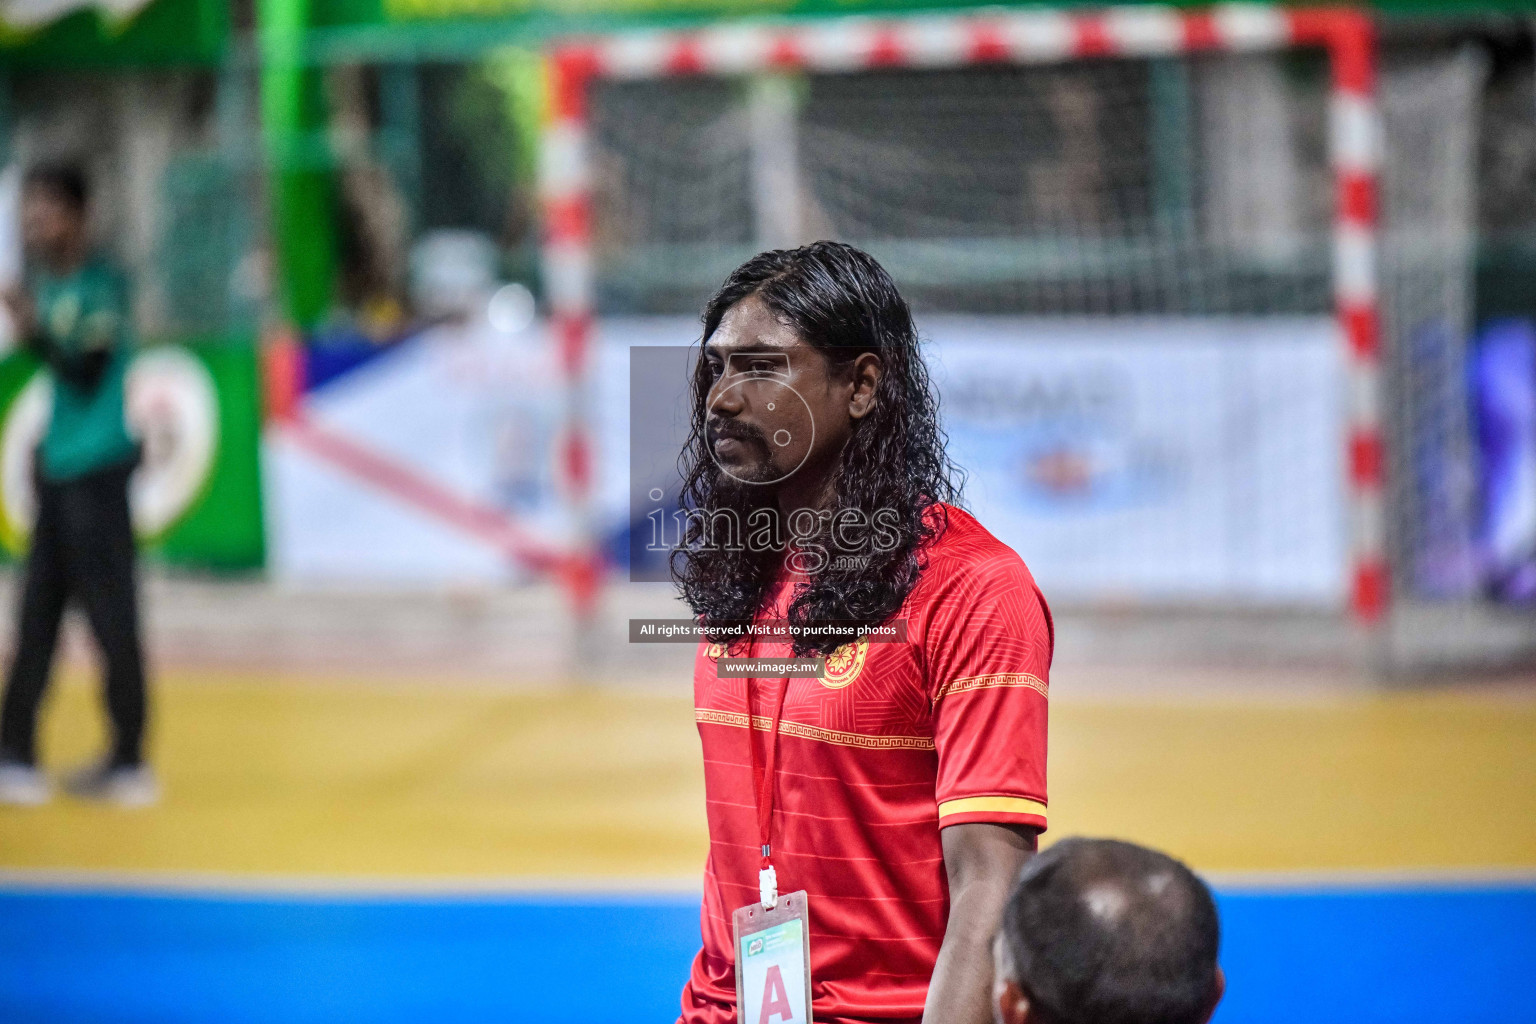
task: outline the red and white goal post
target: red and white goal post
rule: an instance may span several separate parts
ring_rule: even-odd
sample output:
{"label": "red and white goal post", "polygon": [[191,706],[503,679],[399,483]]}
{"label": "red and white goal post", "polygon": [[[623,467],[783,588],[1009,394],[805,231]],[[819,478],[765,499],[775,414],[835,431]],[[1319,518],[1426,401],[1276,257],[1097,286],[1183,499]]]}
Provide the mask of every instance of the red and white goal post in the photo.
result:
{"label": "red and white goal post", "polygon": [[1349,511],[1349,601],[1355,618],[1368,625],[1382,620],[1390,598],[1384,501],[1385,465],[1377,256],[1378,171],[1382,149],[1375,88],[1375,41],[1368,15],[1354,9],[1293,9],[1256,5],[1222,5],[1198,10],[1143,6],[1068,12],[988,9],[945,15],[834,18],[766,23],[732,23],[692,30],[648,31],[564,40],[552,49],[548,65],[548,118],[542,142],[543,269],[549,309],[571,391],[565,464],[570,489],[580,502],[591,491],[589,442],[584,427],[584,387],[594,322],[593,185],[590,158],[589,90],[599,80],[631,81],[694,76],[740,76],[764,72],[846,73],[898,69],[954,69],[987,65],[1040,65],[1113,58],[1152,58],[1211,53],[1259,53],[1298,49],[1322,50],[1331,64],[1327,143],[1334,193],[1331,282],[1334,314],[1347,350],[1346,494]]}

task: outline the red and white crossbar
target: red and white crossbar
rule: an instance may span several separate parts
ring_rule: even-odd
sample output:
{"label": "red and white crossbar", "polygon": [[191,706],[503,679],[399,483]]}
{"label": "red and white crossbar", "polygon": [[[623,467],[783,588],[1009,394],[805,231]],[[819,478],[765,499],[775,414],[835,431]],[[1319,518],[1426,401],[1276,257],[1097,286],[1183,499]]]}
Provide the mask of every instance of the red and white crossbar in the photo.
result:
{"label": "red and white crossbar", "polygon": [[[646,31],[564,41],[553,50],[549,64],[549,115],[543,142],[541,184],[545,231],[543,257],[547,293],[573,392],[579,394],[592,326],[591,201],[587,146],[587,87],[593,79],[641,79],[693,75],[735,75],[769,71],[845,72],[891,68],[945,68],[991,64],[1034,64],[1100,57],[1150,57],[1202,52],[1249,52],[1313,46],[1327,50],[1332,68],[1330,155],[1335,179],[1334,270],[1336,312],[1346,344],[1350,399],[1347,440],[1351,518],[1351,603],[1357,618],[1371,624],[1383,617],[1389,597],[1383,498],[1384,466],[1376,245],[1380,133],[1375,91],[1374,29],[1367,14],[1348,8],[1285,9],[1266,5],[1232,4],[1192,10],[1145,6],[1084,11],[986,10],[950,15],[837,18],[777,23],[741,22],[690,30]],[[574,477],[587,462],[580,423],[571,421],[573,493],[582,493]]]}

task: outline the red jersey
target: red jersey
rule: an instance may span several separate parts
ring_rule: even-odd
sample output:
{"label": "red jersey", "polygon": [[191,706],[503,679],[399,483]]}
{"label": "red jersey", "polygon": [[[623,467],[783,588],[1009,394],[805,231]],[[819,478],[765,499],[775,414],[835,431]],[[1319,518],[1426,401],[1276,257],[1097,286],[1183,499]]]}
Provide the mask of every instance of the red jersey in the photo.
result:
{"label": "red jersey", "polygon": [[[925,569],[895,619],[907,621],[907,641],[846,644],[827,659],[826,677],[789,679],[779,733],[771,843],[780,892],[808,891],[814,1020],[819,1024],[919,1021],[950,909],[939,830],[967,821],[1046,826],[1047,680],[1054,638],[1048,609],[1023,561],[963,511],[947,506],[948,526],[925,549]],[[768,729],[785,679],[719,679],[714,645],[700,645],[695,664],[696,718],[703,748],[710,843],[701,917],[703,943],[682,996],[682,1024],[728,1024],[736,1019],[732,913],[759,898],[760,843],[750,742],[757,743],[757,765],[766,764]],[[760,621],[786,619],[794,584],[780,582],[769,591]],[[789,643],[756,642],[750,653],[757,657],[789,657]]]}

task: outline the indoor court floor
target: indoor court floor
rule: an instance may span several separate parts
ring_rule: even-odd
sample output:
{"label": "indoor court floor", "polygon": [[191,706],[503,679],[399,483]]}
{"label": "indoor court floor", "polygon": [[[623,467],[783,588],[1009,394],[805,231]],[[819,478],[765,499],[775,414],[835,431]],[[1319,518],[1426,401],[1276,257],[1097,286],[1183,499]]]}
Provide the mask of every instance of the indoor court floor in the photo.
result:
{"label": "indoor court floor", "polygon": [[[160,680],[154,750],[167,792],[161,806],[135,813],[57,801],[45,808],[0,811],[0,1021],[534,1021],[579,1024],[670,1019],[697,940],[697,892],[706,846],[698,744],[687,694],[677,689],[583,686],[519,688],[483,684],[178,671]],[[1221,893],[1230,995],[1217,1021],[1536,1021],[1536,689],[1515,687],[1384,693],[1313,691],[1286,697],[1212,693],[1180,700],[1143,695],[1053,697],[1050,836],[1119,835],[1171,851],[1211,877]],[[93,687],[73,672],[54,690],[44,726],[44,759],[57,768],[88,758],[101,740]]]}

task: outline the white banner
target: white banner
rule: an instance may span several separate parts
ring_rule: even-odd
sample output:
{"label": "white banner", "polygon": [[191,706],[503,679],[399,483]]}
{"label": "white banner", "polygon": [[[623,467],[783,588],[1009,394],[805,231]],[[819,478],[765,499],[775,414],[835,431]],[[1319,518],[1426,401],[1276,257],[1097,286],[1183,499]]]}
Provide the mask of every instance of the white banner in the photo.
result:
{"label": "white banner", "polygon": [[[1064,600],[1329,603],[1341,601],[1346,560],[1342,453],[1340,348],[1332,321],[1323,318],[1054,321],[1019,318],[927,317],[921,324],[954,460],[967,472],[966,501],[987,528],[1022,554],[1049,595]],[[504,513],[550,546],[566,543],[568,525],[554,457],[563,403],[559,375],[541,326],[511,338],[481,326],[428,332],[317,390],[304,405],[307,419],[403,471],[382,474],[275,430],[267,446],[272,566],[282,576],[319,581],[360,579],[442,584],[520,578],[513,559],[454,514],[455,502]],[[600,324],[588,423],[597,448],[595,528],[616,549],[629,515],[629,348],[639,345],[688,345],[697,339],[697,321],[687,317],[610,318]]]}
{"label": "white banner", "polygon": [[[570,543],[571,520],[557,461],[565,404],[561,374],[545,324],[512,333],[498,331],[483,319],[466,325],[435,327],[330,379],[304,397],[300,426],[274,424],[264,439],[264,478],[270,566],[279,579],[316,584],[489,585],[527,578],[525,562],[511,552],[525,539],[529,549],[557,552]],[[587,429],[595,448],[593,528],[605,545],[626,526],[628,515],[628,350],[636,344],[686,344],[698,328],[682,317],[605,321],[594,349]]]}
{"label": "white banner", "polygon": [[967,501],[982,523],[1023,556],[1047,594],[1059,599],[1208,602],[1217,600],[1325,604],[1341,601],[1347,559],[1344,496],[1341,347],[1331,319],[1178,319],[1087,321],[931,317],[922,324],[953,458],[968,472]]}

